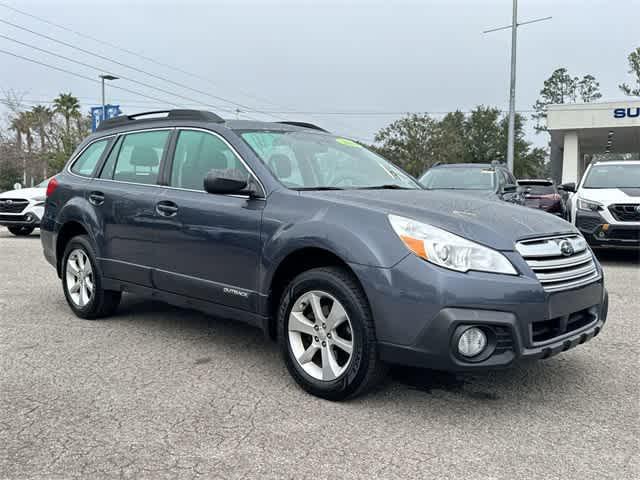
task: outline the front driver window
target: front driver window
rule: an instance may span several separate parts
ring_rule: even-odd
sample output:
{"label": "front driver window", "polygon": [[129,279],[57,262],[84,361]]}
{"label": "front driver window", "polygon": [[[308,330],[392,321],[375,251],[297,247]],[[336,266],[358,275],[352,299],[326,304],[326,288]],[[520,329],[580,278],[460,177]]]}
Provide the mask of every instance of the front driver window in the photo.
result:
{"label": "front driver window", "polygon": [[223,140],[212,134],[199,131],[184,130],[179,133],[172,166],[170,185],[175,187],[196,190],[204,190],[204,179],[210,170],[238,170],[248,176],[248,171],[234,153]]}

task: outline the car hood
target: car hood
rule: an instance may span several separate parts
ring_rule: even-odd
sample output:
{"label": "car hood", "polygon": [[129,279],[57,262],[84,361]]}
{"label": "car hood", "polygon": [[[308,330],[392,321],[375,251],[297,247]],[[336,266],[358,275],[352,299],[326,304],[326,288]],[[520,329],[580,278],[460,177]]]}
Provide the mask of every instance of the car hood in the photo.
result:
{"label": "car hood", "polygon": [[577,233],[576,229],[569,223],[553,215],[543,212],[505,202],[486,199],[481,196],[469,195],[451,191],[401,190],[346,190],[342,191],[308,191],[301,194],[339,203],[377,211],[384,214],[393,214],[403,216],[436,226],[463,237],[499,250],[513,250],[515,242],[521,239],[558,234]]}
{"label": "car hood", "polygon": [[46,188],[23,188],[23,189],[8,191],[0,193],[0,198],[31,199],[37,197],[41,197],[45,196],[46,192]]}
{"label": "car hood", "polygon": [[579,191],[578,196],[587,200],[591,200],[608,205],[616,203],[635,203],[640,201],[640,187],[638,188],[618,188],[596,189],[590,189],[584,188]]}

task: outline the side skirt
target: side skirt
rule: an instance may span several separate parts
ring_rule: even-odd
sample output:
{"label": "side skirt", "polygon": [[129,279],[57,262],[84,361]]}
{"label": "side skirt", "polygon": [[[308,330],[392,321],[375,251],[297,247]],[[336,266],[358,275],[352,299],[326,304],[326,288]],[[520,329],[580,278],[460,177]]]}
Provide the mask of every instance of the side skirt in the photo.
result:
{"label": "side skirt", "polygon": [[103,277],[104,289],[127,292],[154,299],[172,305],[179,307],[197,310],[216,317],[238,321],[245,323],[258,328],[267,336],[269,320],[268,317],[216,303],[177,294],[111,278]]}

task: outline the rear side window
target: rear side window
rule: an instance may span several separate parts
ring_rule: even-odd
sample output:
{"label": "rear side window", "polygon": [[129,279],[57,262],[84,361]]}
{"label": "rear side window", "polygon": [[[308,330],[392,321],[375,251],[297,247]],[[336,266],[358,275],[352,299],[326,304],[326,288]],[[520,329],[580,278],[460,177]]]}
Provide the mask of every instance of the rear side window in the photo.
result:
{"label": "rear side window", "polygon": [[71,172],[83,176],[91,176],[107,145],[110,140],[107,139],[95,142],[88,146],[73,164],[71,167]]}
{"label": "rear side window", "polygon": [[100,178],[111,178],[115,180],[143,184],[155,184],[157,181],[160,162],[166,148],[170,130],[128,134],[119,139],[106,162]]}
{"label": "rear side window", "polygon": [[237,170],[248,177],[249,173],[239,159],[223,140],[212,134],[199,131],[184,130],[179,132],[179,136],[176,145],[172,167],[170,185],[175,187],[196,190],[204,190],[204,180],[208,172],[213,169],[222,170]]}

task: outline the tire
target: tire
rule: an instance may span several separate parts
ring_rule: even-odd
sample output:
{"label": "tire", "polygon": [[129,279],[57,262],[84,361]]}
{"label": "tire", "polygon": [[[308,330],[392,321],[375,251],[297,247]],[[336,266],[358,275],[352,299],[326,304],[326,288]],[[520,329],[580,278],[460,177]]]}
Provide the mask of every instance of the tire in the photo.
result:
{"label": "tire", "polygon": [[[379,359],[373,319],[367,299],[359,284],[350,272],[338,267],[315,268],[300,274],[289,284],[281,298],[278,313],[278,337],[283,358],[289,373],[302,388],[313,395],[334,401],[347,399],[367,392],[384,378],[387,368]],[[315,321],[317,305],[320,309],[321,321]],[[335,322],[337,326],[332,329],[330,324]],[[348,353],[349,342],[352,353]]]}
{"label": "tire", "polygon": [[12,227],[8,227],[9,232],[16,236],[27,236],[31,234],[34,230],[35,229],[34,227],[26,226],[10,226]]}
{"label": "tire", "polygon": [[[94,250],[87,236],[81,235],[72,238],[66,246],[61,266],[61,280],[66,300],[75,315],[84,319],[96,319],[106,317],[114,313],[118,306],[121,299],[121,292],[102,289],[102,273],[96,259]],[[77,290],[72,287],[80,285]]]}

